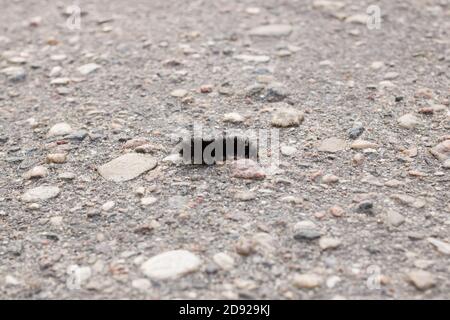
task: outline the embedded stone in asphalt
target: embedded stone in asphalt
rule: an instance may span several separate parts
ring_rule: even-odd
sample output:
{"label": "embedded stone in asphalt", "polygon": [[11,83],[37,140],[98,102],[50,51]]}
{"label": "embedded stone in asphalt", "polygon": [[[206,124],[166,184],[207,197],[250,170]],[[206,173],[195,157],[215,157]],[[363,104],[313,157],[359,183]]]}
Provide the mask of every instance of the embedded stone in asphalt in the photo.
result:
{"label": "embedded stone in asphalt", "polygon": [[144,274],[150,278],[158,280],[171,279],[177,278],[187,274],[198,270],[202,262],[196,255],[186,250],[174,250],[170,251],[167,251],[157,255],[149,259],[141,265],[141,269]]}
{"label": "embedded stone in asphalt", "polygon": [[292,26],[288,25],[279,24],[276,24],[272,25],[266,25],[254,28],[249,31],[250,36],[272,37],[278,37],[285,36],[289,35],[292,31]]}
{"label": "embedded stone in asphalt", "polygon": [[22,199],[25,202],[34,202],[47,200],[55,197],[60,193],[60,189],[58,187],[54,186],[41,186],[34,188],[27,191],[23,194]]}
{"label": "embedded stone in asphalt", "polygon": [[143,173],[152,169],[156,167],[157,161],[152,157],[135,153],[128,153],[117,158],[99,167],[98,170],[101,176],[107,180],[118,182],[121,182],[131,180],[137,177]]}

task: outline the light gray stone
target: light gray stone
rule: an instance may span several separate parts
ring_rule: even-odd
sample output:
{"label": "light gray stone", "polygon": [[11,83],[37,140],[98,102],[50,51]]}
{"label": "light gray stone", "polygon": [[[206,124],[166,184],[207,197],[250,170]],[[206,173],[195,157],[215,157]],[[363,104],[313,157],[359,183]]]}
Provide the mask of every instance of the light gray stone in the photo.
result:
{"label": "light gray stone", "polygon": [[344,150],[346,147],[346,142],[343,140],[335,137],[331,137],[331,138],[324,139],[320,144],[318,148],[318,151],[325,152],[333,153]]}
{"label": "light gray stone", "polygon": [[0,74],[3,74],[7,77],[9,81],[14,82],[19,82],[25,80],[26,76],[26,72],[24,68],[17,66],[12,66],[0,70]]}
{"label": "light gray stone", "polygon": [[47,135],[48,137],[61,136],[69,134],[73,132],[73,130],[69,124],[67,123],[61,122],[63,123],[58,123],[51,127]]}
{"label": "light gray stone", "polygon": [[257,27],[250,30],[249,33],[251,36],[272,37],[278,37],[287,36],[291,33],[293,29],[292,26],[284,24],[274,24],[272,25],[266,25]]}
{"label": "light gray stone", "polygon": [[240,123],[244,122],[245,118],[241,114],[234,112],[230,113],[228,113],[223,116],[223,120],[224,122],[235,123]]}
{"label": "light gray stone", "polygon": [[415,116],[411,114],[406,114],[397,119],[400,126],[407,129],[411,129],[415,128],[420,125],[420,120]]}
{"label": "light gray stone", "polygon": [[323,278],[318,275],[314,274],[310,273],[312,274],[298,274],[294,276],[293,281],[293,285],[298,288],[303,289],[312,289],[321,286],[323,282]]}
{"label": "light gray stone", "polygon": [[405,221],[405,220],[404,216],[399,213],[395,211],[389,211],[386,215],[386,222],[387,224],[392,226],[397,227],[404,223]]}
{"label": "light gray stone", "polygon": [[84,65],[80,67],[77,69],[79,73],[83,75],[87,75],[95,71],[100,68],[101,68],[101,66],[97,64],[93,63],[89,63],[89,64]]}
{"label": "light gray stone", "polygon": [[446,140],[433,147],[430,151],[439,161],[444,162],[449,159],[450,159],[450,140]]}
{"label": "light gray stone", "polygon": [[118,182],[121,182],[131,180],[137,177],[143,173],[152,169],[156,167],[157,161],[153,158],[148,156],[135,153],[128,153],[117,158],[99,167],[98,170],[101,176],[107,180]]}
{"label": "light gray stone", "polygon": [[341,240],[336,238],[328,237],[321,237],[319,241],[319,245],[322,250],[326,250],[335,249],[341,245]]}
{"label": "light gray stone", "polygon": [[213,257],[213,261],[220,267],[225,270],[229,270],[233,269],[235,262],[233,258],[227,254],[223,252],[222,252],[215,254]]}
{"label": "light gray stone", "polygon": [[249,62],[262,63],[270,61],[270,57],[269,56],[261,55],[255,55],[242,54],[234,56],[235,59],[238,60],[246,62]]}
{"label": "light gray stone", "polygon": [[296,148],[291,146],[283,145],[280,149],[281,153],[286,156],[293,156],[297,151],[297,149]]}
{"label": "light gray stone", "polygon": [[436,285],[436,281],[433,275],[429,272],[421,270],[413,270],[407,274],[408,279],[417,289],[422,290],[426,290],[431,288],[435,286]]}
{"label": "light gray stone", "polygon": [[149,278],[157,280],[174,279],[196,271],[200,268],[202,261],[194,254],[186,250],[175,250],[171,251],[168,251],[155,256],[149,259],[141,265],[142,272]]}
{"label": "light gray stone", "polygon": [[27,191],[23,194],[22,199],[25,202],[34,202],[43,201],[56,197],[60,193],[60,189],[58,187],[54,186],[41,186],[34,188]]}
{"label": "light gray stone", "polygon": [[450,244],[440,240],[433,238],[432,239],[431,237],[426,240],[433,245],[439,252],[446,255],[450,255]]}
{"label": "light gray stone", "polygon": [[33,179],[42,178],[48,175],[48,173],[49,173],[47,168],[43,166],[38,166],[34,167],[25,173],[23,176],[26,179]]}
{"label": "light gray stone", "polygon": [[141,291],[145,291],[149,290],[151,286],[151,282],[147,279],[141,278],[140,279],[136,279],[132,281],[132,287]]}
{"label": "light gray stone", "polygon": [[277,127],[285,127],[298,126],[304,120],[304,116],[303,112],[300,111],[293,108],[287,108],[283,107],[275,111],[272,116],[271,122],[272,126]]}

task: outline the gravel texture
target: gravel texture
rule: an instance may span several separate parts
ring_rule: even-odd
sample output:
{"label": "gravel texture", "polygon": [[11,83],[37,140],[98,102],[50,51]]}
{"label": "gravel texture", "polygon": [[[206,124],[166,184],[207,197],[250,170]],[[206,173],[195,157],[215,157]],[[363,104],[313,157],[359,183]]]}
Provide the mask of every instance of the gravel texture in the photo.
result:
{"label": "gravel texture", "polygon": [[[450,2],[446,0],[377,1],[382,17],[380,29],[368,28],[366,12],[372,1],[275,1],[79,0],[81,10],[80,29],[73,29],[70,1],[0,1],[0,299],[76,299],[125,298],[158,299],[359,299],[450,298]],[[282,150],[278,168],[269,168],[255,162],[229,161],[209,166],[183,165],[172,152],[179,134],[194,123],[213,129],[277,129]]]}

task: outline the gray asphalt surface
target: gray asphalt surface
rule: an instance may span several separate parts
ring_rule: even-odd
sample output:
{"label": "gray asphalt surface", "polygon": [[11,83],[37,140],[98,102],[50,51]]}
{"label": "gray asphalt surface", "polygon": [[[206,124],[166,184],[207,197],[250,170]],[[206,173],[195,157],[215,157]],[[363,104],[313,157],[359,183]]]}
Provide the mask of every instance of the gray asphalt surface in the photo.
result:
{"label": "gray asphalt surface", "polygon": [[[443,299],[450,298],[450,70],[450,2],[445,0],[377,1],[171,1],[99,1],[85,0],[75,3],[81,10],[80,25],[69,1],[0,1],[0,299],[90,299],[113,298],[166,299]],[[279,129],[282,152],[279,170],[249,167],[249,179],[242,179],[231,162],[210,166],[177,165],[168,160],[177,134],[195,122],[212,129],[272,129],[275,112],[289,108],[298,111],[298,123]],[[136,164],[137,177],[117,183],[100,174],[103,165],[129,152],[138,153],[145,164],[124,163],[128,174]],[[379,6],[381,14],[380,28],[367,27],[366,9],[371,5]],[[264,172],[263,180],[253,170]]]}

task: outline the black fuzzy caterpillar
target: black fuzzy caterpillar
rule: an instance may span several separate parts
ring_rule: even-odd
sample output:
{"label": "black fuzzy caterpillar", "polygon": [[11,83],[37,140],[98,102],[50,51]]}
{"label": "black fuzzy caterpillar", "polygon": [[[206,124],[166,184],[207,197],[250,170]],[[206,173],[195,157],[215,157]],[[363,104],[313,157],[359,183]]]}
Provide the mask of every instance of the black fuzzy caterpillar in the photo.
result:
{"label": "black fuzzy caterpillar", "polygon": [[257,139],[235,134],[224,134],[219,136],[207,137],[195,137],[193,136],[183,139],[180,145],[178,152],[183,158],[184,164],[203,164],[210,165],[228,160],[247,159],[258,160],[258,146]]}

